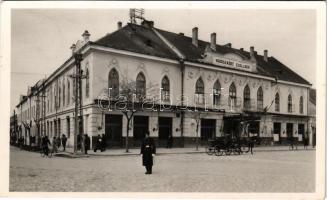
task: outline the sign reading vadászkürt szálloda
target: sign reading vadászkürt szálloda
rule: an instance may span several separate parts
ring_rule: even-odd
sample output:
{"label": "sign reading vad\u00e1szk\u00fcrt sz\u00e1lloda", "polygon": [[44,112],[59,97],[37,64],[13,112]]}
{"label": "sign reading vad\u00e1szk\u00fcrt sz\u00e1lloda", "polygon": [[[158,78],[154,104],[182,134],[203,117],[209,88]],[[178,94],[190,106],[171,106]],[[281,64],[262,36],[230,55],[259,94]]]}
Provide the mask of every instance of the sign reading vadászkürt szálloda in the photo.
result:
{"label": "sign reading vad\u00e1szk\u00fcrt sz\u00e1lloda", "polygon": [[248,71],[252,71],[252,66],[251,64],[237,61],[226,58],[216,57],[214,57],[213,60],[213,64],[217,65],[224,66],[236,69],[244,70]]}

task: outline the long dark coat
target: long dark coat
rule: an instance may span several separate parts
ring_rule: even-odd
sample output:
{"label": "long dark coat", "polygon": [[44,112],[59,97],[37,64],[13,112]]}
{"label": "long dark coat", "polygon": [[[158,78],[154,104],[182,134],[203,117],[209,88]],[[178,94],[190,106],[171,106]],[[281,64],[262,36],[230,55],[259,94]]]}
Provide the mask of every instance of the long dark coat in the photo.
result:
{"label": "long dark coat", "polygon": [[84,140],[85,150],[90,150],[90,137],[86,136],[85,136]]}
{"label": "long dark coat", "polygon": [[142,142],[141,149],[142,158],[143,162],[143,166],[152,166],[153,164],[153,159],[152,154],[155,154],[156,152],[156,148],[152,138],[144,138]]}

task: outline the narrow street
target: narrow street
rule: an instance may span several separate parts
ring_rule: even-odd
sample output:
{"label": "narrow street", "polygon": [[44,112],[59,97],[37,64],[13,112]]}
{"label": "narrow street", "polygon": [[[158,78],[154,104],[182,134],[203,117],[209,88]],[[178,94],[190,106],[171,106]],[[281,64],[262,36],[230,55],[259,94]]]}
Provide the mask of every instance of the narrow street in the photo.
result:
{"label": "narrow street", "polygon": [[315,188],[315,150],[279,151],[256,152],[253,156],[249,154],[245,154],[238,156],[209,156],[205,153],[183,154],[163,154],[156,156],[152,175],[144,175],[145,170],[141,163],[140,155],[116,156],[91,156],[87,158],[77,158],[73,159],[60,157],[42,158],[39,153],[21,151],[15,147],[11,147],[10,158],[10,191],[30,191],[55,192],[72,191],[95,192],[313,192]]}

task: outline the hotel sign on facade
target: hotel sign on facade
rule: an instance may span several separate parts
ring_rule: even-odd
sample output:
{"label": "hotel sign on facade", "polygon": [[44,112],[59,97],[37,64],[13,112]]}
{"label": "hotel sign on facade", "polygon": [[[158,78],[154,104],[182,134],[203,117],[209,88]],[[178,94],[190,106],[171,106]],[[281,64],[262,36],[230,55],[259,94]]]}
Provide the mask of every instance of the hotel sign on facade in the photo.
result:
{"label": "hotel sign on facade", "polygon": [[250,71],[254,71],[252,70],[252,66],[251,64],[238,61],[227,58],[219,57],[213,57],[213,64],[221,66],[229,67],[231,68],[243,70]]}

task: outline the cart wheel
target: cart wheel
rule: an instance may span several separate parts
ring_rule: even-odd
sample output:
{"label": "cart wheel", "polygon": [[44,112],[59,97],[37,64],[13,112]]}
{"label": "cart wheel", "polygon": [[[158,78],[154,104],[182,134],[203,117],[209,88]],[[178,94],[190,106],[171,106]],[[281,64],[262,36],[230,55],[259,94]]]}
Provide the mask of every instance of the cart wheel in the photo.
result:
{"label": "cart wheel", "polygon": [[215,155],[218,156],[222,156],[223,154],[223,152],[220,148],[216,147],[215,150]]}
{"label": "cart wheel", "polygon": [[205,150],[208,155],[212,155],[214,152],[214,148],[212,147],[206,147]]}
{"label": "cart wheel", "polygon": [[225,155],[231,155],[231,150],[230,149],[226,149],[225,151]]}
{"label": "cart wheel", "polygon": [[246,153],[248,153],[250,150],[249,146],[242,146],[241,148],[241,152]]}

